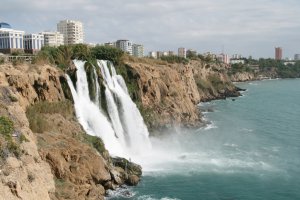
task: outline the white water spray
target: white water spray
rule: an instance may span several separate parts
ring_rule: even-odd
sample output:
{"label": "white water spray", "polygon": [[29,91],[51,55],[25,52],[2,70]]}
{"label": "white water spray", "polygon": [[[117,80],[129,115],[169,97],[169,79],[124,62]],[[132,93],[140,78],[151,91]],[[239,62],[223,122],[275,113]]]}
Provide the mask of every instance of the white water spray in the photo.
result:
{"label": "white water spray", "polygon": [[112,155],[119,156],[123,156],[129,158],[135,158],[148,153],[151,148],[151,144],[149,138],[149,134],[142,117],[134,102],[130,98],[124,79],[119,75],[117,75],[116,70],[111,63],[109,70],[107,61],[98,61],[99,66],[104,80],[103,84],[105,85],[105,96],[107,104],[107,110],[110,121],[107,118],[100,107],[99,108],[100,102],[96,100],[100,98],[100,92],[98,80],[98,76],[95,69],[94,70],[95,82],[89,84],[96,84],[96,97],[95,104],[91,101],[88,88],[88,84],[86,74],[84,67],[85,62],[74,60],[74,63],[77,69],[76,73],[77,77],[76,90],[67,74],[68,83],[71,90],[75,105],[76,114],[79,121],[88,134],[101,137],[104,142],[106,147]]}
{"label": "white water spray", "polygon": [[100,106],[100,88],[98,80],[98,76],[95,68],[95,66],[93,72],[94,72],[94,76],[96,88],[95,97],[95,101],[96,105]]}

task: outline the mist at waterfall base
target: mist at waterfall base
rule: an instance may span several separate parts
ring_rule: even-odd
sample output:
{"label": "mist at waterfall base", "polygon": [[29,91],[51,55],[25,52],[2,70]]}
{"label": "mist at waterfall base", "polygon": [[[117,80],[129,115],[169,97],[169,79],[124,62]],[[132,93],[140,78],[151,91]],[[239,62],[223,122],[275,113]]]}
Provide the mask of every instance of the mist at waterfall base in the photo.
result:
{"label": "mist at waterfall base", "polygon": [[[143,177],[138,186],[121,188],[116,191],[111,191],[106,199],[221,199],[300,199],[300,156],[300,130],[300,104],[300,80],[278,80],[255,82],[240,84],[239,86],[248,90],[243,95],[234,101],[230,99],[201,104],[201,110],[214,112],[203,112],[206,120],[212,122],[206,127],[195,130],[178,129],[169,134],[154,138],[148,138],[148,132],[136,107],[129,97],[125,83],[121,76],[117,75],[114,68],[109,68],[107,61],[98,61],[98,66],[104,79],[105,95],[109,114],[106,116],[100,107],[99,96],[93,101],[89,98],[87,78],[84,69],[84,61],[74,61],[77,68],[77,82],[75,88],[68,77],[68,81],[74,99],[76,112],[78,119],[88,134],[96,135],[102,138],[110,154],[130,158],[143,166]],[[99,76],[94,71],[94,77]]]}
{"label": "mist at waterfall base", "polygon": [[112,193],[108,199],[147,199],[218,200],[291,200],[300,199],[300,93],[300,79],[291,80],[271,80],[238,84],[239,87],[247,89],[243,96],[235,99],[220,100],[201,104],[201,109],[205,111],[214,111],[212,112],[204,112],[204,117],[212,123],[206,127],[195,130],[180,130],[160,138],[151,138],[153,155],[144,160],[142,181],[135,187],[122,188]]}

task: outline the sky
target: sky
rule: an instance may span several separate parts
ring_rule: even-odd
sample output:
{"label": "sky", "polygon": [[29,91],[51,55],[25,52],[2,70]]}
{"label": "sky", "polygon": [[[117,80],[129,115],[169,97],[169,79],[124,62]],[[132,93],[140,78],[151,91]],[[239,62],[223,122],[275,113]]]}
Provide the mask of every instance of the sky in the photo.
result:
{"label": "sky", "polygon": [[145,46],[145,52],[159,50],[163,51],[172,50],[177,52],[178,47],[184,47],[188,49],[194,49],[201,53],[207,52],[218,53],[224,52],[230,55],[235,54],[240,54],[246,57],[251,56],[255,58],[274,58],[274,47],[279,46],[283,48],[283,56],[292,58],[296,53],[300,53],[300,0],[253,0],[249,1],[241,0],[105,0],[0,0],[0,22],[8,22],[14,29],[23,30],[27,33],[36,33],[47,30],[56,30],[56,25],[60,20],[69,19],[82,21],[84,25],[85,41],[89,43],[103,43],[120,39],[128,39],[134,42]]}

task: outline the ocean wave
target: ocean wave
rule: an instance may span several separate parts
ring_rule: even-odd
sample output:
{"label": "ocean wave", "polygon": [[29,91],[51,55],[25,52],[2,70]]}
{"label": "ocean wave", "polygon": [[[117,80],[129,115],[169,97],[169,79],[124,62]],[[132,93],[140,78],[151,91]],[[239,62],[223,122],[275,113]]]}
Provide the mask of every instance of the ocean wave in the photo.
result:
{"label": "ocean wave", "polygon": [[107,200],[118,198],[131,198],[135,196],[137,194],[131,190],[132,189],[126,186],[122,186],[120,187],[115,190],[108,190],[107,192],[107,196],[104,198]]}
{"label": "ocean wave", "polygon": [[138,196],[137,200],[181,200],[177,198],[164,197],[159,199],[158,198],[154,198],[150,195],[144,195],[139,197]]}

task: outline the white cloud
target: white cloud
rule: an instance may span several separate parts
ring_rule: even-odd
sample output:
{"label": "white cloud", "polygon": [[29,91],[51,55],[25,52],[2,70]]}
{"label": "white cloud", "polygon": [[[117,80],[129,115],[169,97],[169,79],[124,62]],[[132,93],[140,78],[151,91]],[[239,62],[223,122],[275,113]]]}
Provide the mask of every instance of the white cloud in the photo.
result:
{"label": "white cloud", "polygon": [[299,9],[300,3],[296,0],[281,1],[277,0],[254,0],[250,1],[228,0],[189,0],[185,1],[179,0],[112,0],[108,1],[100,0],[75,0],[71,1],[51,0],[2,0],[0,10],[0,20],[11,23],[15,28],[24,29],[28,32],[37,32],[46,29],[55,29],[58,21],[65,18],[81,20],[85,24],[86,40],[90,42],[103,42],[115,40],[121,38],[127,38],[145,44],[146,49],[174,49],[180,46],[192,47],[202,51],[218,51],[223,44],[230,54],[240,52],[246,55],[251,54],[255,56],[273,56],[273,47],[279,45],[286,45],[290,55],[297,52],[299,44],[298,34],[300,27],[298,20],[300,16]]}

